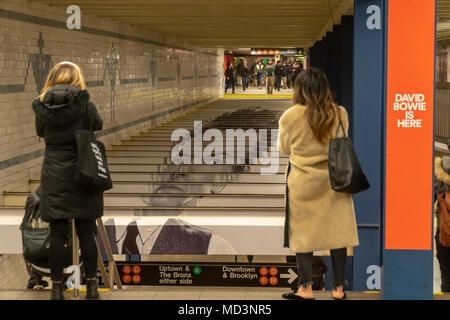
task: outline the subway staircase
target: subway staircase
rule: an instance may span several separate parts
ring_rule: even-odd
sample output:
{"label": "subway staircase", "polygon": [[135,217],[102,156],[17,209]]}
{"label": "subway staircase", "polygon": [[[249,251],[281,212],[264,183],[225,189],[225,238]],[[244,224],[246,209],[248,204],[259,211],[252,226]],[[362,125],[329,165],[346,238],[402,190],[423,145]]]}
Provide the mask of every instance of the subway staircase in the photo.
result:
{"label": "subway staircase", "polygon": [[[114,219],[116,228],[124,230],[130,221],[138,219],[144,225],[157,226],[168,218],[179,218],[193,225],[210,230],[231,243],[236,255],[284,255],[288,252],[282,248],[282,231],[284,220],[284,172],[289,159],[286,155],[280,155],[278,172],[272,175],[260,175],[261,168],[268,165],[259,164],[232,165],[228,164],[213,165],[201,164],[179,165],[171,164],[171,150],[178,142],[171,141],[171,133],[178,128],[193,130],[194,121],[203,121],[203,125],[210,124],[215,128],[223,130],[227,128],[257,129],[276,129],[279,116],[292,105],[290,100],[219,100],[191,111],[182,116],[110,146],[107,150],[108,161],[114,186],[112,190],[105,192],[104,197],[105,207],[103,221]],[[11,225],[20,221],[23,215],[25,201],[30,191],[34,191],[40,183],[38,174],[30,181],[29,190],[5,192],[3,207],[0,207],[0,220],[8,217]],[[20,243],[10,245],[8,250],[21,252]],[[217,254],[230,254],[230,252],[217,252]],[[268,150],[276,149],[275,143]],[[204,147],[211,142],[203,142]],[[18,225],[16,235],[19,236]]]}

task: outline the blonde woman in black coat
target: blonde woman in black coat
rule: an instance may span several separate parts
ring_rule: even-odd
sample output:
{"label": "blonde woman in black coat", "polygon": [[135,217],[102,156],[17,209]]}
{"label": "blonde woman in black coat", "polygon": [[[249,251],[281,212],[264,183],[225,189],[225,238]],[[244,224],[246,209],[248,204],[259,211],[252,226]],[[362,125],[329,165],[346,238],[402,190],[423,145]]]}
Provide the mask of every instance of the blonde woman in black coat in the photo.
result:
{"label": "blonde woman in black coat", "polygon": [[41,177],[41,205],[42,219],[50,223],[50,256],[49,261],[51,272],[52,285],[51,299],[56,300],[64,299],[63,288],[64,248],[69,229],[69,219],[75,219],[77,234],[80,241],[81,257],[85,267],[87,291],[86,299],[99,299],[96,276],[97,272],[97,250],[94,236],[96,229],[95,220],[103,215],[103,193],[87,193],[80,188],[74,180],[77,160],[77,148],[74,132],[83,127],[84,111],[87,110],[93,130],[102,130],[103,123],[94,104],[90,101],[82,73],[78,66],[70,62],[61,62],[54,66],[48,75],[46,83],[40,95],[32,104],[36,122],[36,129],[38,136],[43,137],[46,145]]}

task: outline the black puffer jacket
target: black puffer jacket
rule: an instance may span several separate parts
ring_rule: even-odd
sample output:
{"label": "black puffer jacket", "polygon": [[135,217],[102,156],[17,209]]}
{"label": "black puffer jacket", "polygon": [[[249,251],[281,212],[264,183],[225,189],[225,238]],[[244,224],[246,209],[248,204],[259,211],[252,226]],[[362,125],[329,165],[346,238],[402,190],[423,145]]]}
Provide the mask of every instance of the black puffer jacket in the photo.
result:
{"label": "black puffer jacket", "polygon": [[88,114],[94,131],[102,129],[103,123],[94,104],[90,102],[87,90],[80,91],[79,87],[67,85],[56,85],[48,90],[42,103],[38,98],[31,104],[36,117],[36,126],[37,134],[45,139],[46,146],[41,176],[41,202],[40,207],[42,219],[48,222],[59,219],[66,219],[95,220],[103,215],[103,193],[87,193],[80,188],[75,181],[75,174],[77,159],[77,148],[74,132],[83,127],[83,113],[87,105]]}
{"label": "black puffer jacket", "polygon": [[275,75],[278,76],[283,76],[284,69],[282,65],[277,64],[275,67]]}
{"label": "black puffer jacket", "polygon": [[225,72],[225,77],[229,79],[227,79],[225,80],[230,81],[234,80],[234,68],[230,66],[230,67],[227,68]]}

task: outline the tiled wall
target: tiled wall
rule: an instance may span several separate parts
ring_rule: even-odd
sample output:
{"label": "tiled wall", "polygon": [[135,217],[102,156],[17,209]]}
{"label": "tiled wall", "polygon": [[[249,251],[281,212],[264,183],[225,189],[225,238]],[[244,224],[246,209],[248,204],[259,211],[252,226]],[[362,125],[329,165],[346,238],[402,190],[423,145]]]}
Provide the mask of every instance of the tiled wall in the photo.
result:
{"label": "tiled wall", "polygon": [[81,30],[68,30],[66,26],[66,11],[23,0],[0,0],[0,195],[4,191],[25,190],[30,176],[35,175],[40,169],[44,144],[35,134],[34,118],[31,108],[31,103],[45,83],[46,76],[54,64],[66,60],[76,63],[83,69],[91,97],[104,120],[104,129],[99,135],[106,145],[182,114],[187,110],[215,99],[221,94],[223,81],[223,50],[192,47],[184,41],[120,23],[83,14],[82,6]]}

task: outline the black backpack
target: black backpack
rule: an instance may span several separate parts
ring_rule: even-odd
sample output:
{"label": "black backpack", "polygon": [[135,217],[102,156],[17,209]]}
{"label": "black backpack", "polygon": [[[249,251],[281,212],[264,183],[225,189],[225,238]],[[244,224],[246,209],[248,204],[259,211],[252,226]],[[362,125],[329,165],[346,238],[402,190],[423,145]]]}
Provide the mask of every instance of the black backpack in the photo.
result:
{"label": "black backpack", "polygon": [[[49,223],[42,220],[41,217],[39,203],[40,205],[40,186],[38,189],[27,197],[25,208],[25,213],[20,228],[22,235],[23,254],[26,261],[33,264],[44,267],[48,267],[48,263],[50,244],[50,227]],[[70,231],[66,242],[65,259],[65,265],[67,266],[71,264],[72,254],[72,237]]]}

